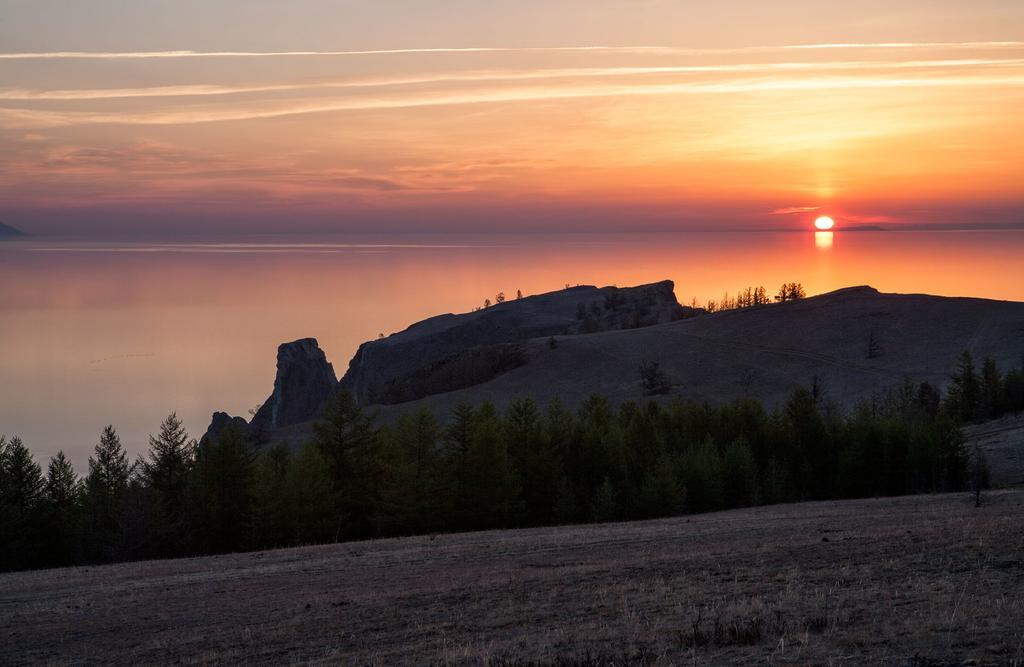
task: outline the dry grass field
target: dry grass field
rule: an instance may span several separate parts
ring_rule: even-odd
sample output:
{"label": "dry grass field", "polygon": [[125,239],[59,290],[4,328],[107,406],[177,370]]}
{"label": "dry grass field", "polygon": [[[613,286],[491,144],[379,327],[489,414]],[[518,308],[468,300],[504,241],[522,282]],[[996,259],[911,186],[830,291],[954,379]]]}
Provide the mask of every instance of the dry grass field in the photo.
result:
{"label": "dry grass field", "polygon": [[489,532],[389,540],[203,558],[0,575],[0,664],[51,663],[298,663],[697,664],[845,664],[952,665],[1024,664],[1024,491],[991,492],[984,507],[975,510],[967,494],[786,505],[637,523]]}

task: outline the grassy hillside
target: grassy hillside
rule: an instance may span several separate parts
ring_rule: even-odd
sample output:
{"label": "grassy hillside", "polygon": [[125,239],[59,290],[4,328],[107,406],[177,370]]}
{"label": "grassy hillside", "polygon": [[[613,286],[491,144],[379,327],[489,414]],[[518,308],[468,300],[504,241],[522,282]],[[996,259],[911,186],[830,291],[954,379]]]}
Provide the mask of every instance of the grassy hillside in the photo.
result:
{"label": "grassy hillside", "polygon": [[49,662],[217,662],[478,663],[485,661],[653,662],[683,664],[1021,664],[1024,652],[1024,491],[991,493],[986,506],[975,510],[967,494],[786,505],[637,523],[487,532],[377,541],[204,558],[0,575],[0,663]]}
{"label": "grassy hillside", "polygon": [[[797,301],[723,312],[650,327],[560,338],[556,349],[549,349],[546,340],[534,340],[527,350],[530,362],[485,384],[421,400],[442,413],[460,400],[491,400],[500,405],[517,396],[559,397],[573,405],[592,392],[608,396],[613,402],[643,397],[637,368],[644,359],[658,361],[672,383],[671,395],[721,402],[748,396],[759,398],[769,407],[779,403],[797,386],[809,386],[817,376],[831,399],[847,407],[907,378],[944,386],[960,352],[969,348],[978,360],[990,355],[1004,368],[1019,365],[1024,347],[1024,303],[917,295],[882,294],[869,287],[856,287]],[[873,357],[867,353],[872,336],[878,347]]]}
{"label": "grassy hillside", "polygon": [[[978,365],[989,356],[1004,370],[1020,366],[1024,347],[1024,303],[981,299],[881,293],[871,287],[854,287],[800,300],[720,312],[647,327],[557,337],[553,348],[549,336],[521,342],[527,363],[480,384],[395,405],[376,406],[378,414],[386,421],[425,405],[444,420],[457,403],[491,401],[500,409],[515,398],[532,397],[543,405],[557,397],[573,408],[594,393],[608,397],[613,404],[645,398],[638,370],[644,361],[657,361],[672,385],[663,398],[681,397],[718,404],[749,397],[757,398],[770,409],[782,403],[796,387],[809,386],[817,380],[827,400],[849,409],[908,379],[945,387],[961,352],[969,349]],[[310,422],[290,426],[268,435],[272,441],[301,442],[311,436]]]}

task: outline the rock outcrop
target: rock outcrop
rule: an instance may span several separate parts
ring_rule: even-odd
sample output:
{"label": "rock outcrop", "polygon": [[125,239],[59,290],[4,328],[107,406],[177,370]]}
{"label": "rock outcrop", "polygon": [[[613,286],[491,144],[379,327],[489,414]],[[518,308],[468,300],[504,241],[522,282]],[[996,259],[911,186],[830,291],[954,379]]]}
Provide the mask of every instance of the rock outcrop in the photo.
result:
{"label": "rock outcrop", "polygon": [[199,442],[203,443],[217,439],[227,428],[231,427],[235,428],[246,437],[248,437],[249,431],[249,424],[241,417],[233,417],[225,412],[215,412],[212,417],[211,422],[206,432]]}
{"label": "rock outcrop", "polygon": [[671,280],[630,288],[582,286],[504,302],[475,312],[458,315],[448,314],[427,319],[386,338],[364,343],[353,358],[340,384],[351,390],[361,404],[393,404],[477,385],[528,362],[522,343],[531,339],[643,327],[682,319],[695,312],[677,303]]}
{"label": "rock outcrop", "polygon": [[337,389],[338,383],[334,370],[315,338],[307,338],[280,345],[277,354],[277,371],[272,395],[262,404],[249,425],[254,432],[276,429],[306,421],[316,417],[327,398]]}

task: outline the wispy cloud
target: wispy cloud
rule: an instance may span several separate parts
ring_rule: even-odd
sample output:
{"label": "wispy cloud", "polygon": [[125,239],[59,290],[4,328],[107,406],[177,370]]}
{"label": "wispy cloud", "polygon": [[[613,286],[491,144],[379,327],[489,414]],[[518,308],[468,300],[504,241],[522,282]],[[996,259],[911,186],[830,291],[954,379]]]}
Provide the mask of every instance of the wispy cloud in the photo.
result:
{"label": "wispy cloud", "polygon": [[22,109],[0,109],[0,127],[33,128],[85,124],[170,125],[261,119],[304,114],[360,110],[377,110],[437,106],[584,98],[700,94],[729,94],[790,91],[981,87],[1024,87],[1024,72],[1002,76],[866,77],[813,77],[792,79],[775,78],[706,83],[628,84],[603,83],[590,85],[570,84],[554,86],[525,86],[467,91],[435,91],[372,97],[351,97],[342,99],[286,100],[257,101],[240,104],[142,112],[96,111],[49,111]]}
{"label": "wispy cloud", "polygon": [[822,207],[816,206],[802,206],[798,207],[788,207],[775,209],[769,213],[772,215],[789,215],[813,212],[818,210]]}
{"label": "wispy cloud", "polygon": [[145,59],[168,58],[261,58],[284,57],[331,57],[420,54],[495,53],[577,52],[656,53],[674,55],[709,55],[783,51],[789,49],[906,49],[929,48],[1009,48],[1024,47],[1024,41],[984,41],[980,42],[902,42],[880,43],[836,43],[738,47],[734,48],[689,48],[669,46],[610,46],[604,45],[532,47],[462,47],[319,51],[201,51],[185,50],[118,52],[59,51],[47,52],[14,52],[0,53],[0,59]]}
{"label": "wispy cloud", "polygon": [[362,88],[461,82],[508,81],[578,78],[619,77],[678,74],[747,73],[822,71],[931,69],[937,68],[1006,67],[1024,65],[1023,58],[997,59],[945,59],[900,61],[896,62],[854,61],[757,63],[714,65],[578,68],[551,68],[528,70],[487,70],[372,78],[356,78],[351,80],[254,85],[199,84],[134,88],[39,90],[16,88],[0,89],[0,100],[21,101],[66,101],[132,98],[210,96],[293,91]]}

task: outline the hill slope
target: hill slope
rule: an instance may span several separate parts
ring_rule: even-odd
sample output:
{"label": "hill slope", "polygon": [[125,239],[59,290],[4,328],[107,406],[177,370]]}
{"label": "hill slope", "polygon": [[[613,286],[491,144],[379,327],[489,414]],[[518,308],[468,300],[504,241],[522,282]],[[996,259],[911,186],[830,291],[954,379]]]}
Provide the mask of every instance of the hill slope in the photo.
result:
{"label": "hill slope", "polygon": [[429,536],[233,555],[0,575],[0,664],[71,662],[292,664],[297,662],[409,664],[513,662],[624,664],[658,660],[658,664],[1015,664],[1024,659],[1024,492],[992,493],[986,506],[976,510],[967,494],[785,505],[646,522]]}
{"label": "hill slope", "polygon": [[[633,292],[635,299],[613,299],[615,307],[607,307],[607,288],[570,289],[493,308],[483,314],[449,315],[425,321],[387,339],[363,345],[340,383],[352,389],[364,404],[376,404],[383,419],[420,406],[428,406],[444,419],[459,401],[493,401],[499,408],[516,397],[532,397],[544,404],[557,397],[573,407],[595,392],[616,402],[645,399],[637,368],[645,361],[657,361],[672,385],[667,395],[722,403],[747,396],[759,399],[771,408],[781,402],[798,386],[809,386],[816,380],[828,399],[847,408],[907,379],[944,387],[961,351],[970,349],[978,362],[990,355],[1004,370],[1020,365],[1024,351],[1024,303],[921,295],[883,294],[870,287],[853,287],[801,300],[708,314],[680,307],[671,292],[671,282],[619,290],[619,294]],[[306,419],[297,418],[272,430],[270,440],[297,442],[308,436],[315,410],[310,408]],[[302,369],[303,375],[322,376],[326,359]],[[321,402],[282,397],[315,408]],[[586,319],[573,316],[578,301]],[[542,330],[523,326],[523,322],[542,323]],[[386,394],[393,400],[374,401]],[[594,329],[580,326],[590,320]],[[387,386],[387,392],[368,389]]]}
{"label": "hill slope", "polygon": [[[906,378],[945,386],[958,354],[968,348],[978,360],[991,355],[1004,369],[1020,364],[1024,345],[1024,303],[917,295],[883,294],[869,287],[856,287],[802,300],[713,314],[645,328],[560,338],[556,349],[549,349],[544,341],[533,341],[528,349],[530,363],[476,387],[421,400],[443,411],[459,400],[491,400],[501,404],[516,396],[531,396],[544,400],[558,396],[573,405],[594,391],[617,401],[643,398],[637,367],[645,360],[658,361],[672,383],[671,394],[701,400],[726,401],[745,396],[757,397],[770,406],[782,401],[797,385],[809,386],[816,376],[830,399],[846,407]],[[874,339],[877,353],[869,356],[868,345]]]}

